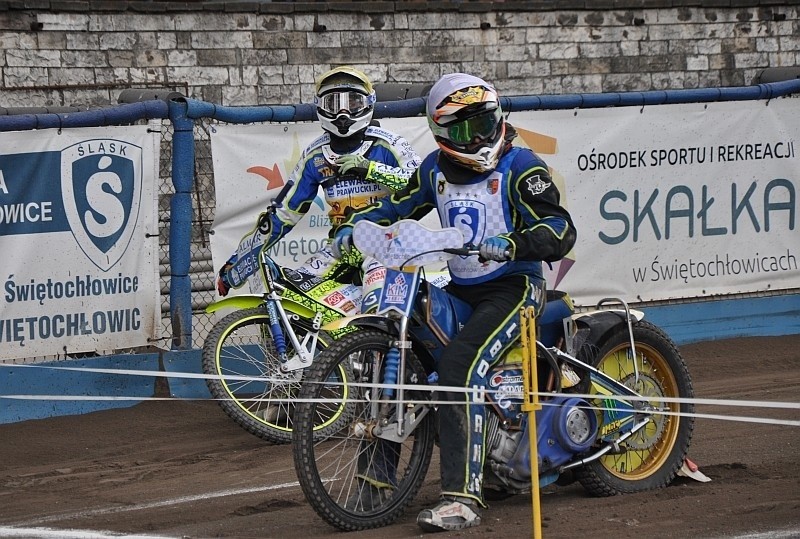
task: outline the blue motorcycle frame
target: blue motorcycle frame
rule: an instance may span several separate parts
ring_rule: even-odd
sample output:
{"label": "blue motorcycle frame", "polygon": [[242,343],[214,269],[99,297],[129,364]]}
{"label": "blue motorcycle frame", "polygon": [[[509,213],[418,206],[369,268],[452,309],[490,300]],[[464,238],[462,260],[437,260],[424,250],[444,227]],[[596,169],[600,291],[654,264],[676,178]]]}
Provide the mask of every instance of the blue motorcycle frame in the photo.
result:
{"label": "blue motorcycle frame", "polygon": [[[323,326],[324,331],[358,328],[321,353],[299,395],[292,441],[298,478],[310,504],[321,517],[340,530],[357,530],[384,526],[400,516],[420,488],[431,459],[435,433],[437,361],[446,345],[470,316],[470,306],[425,281],[422,266],[454,256],[478,255],[458,242],[461,235],[424,229],[415,221],[402,221],[386,227],[360,221],[353,235],[358,248],[389,266],[378,314],[342,318]],[[670,337],[620,299],[603,299],[594,310],[575,313],[567,293],[551,292],[537,325],[536,363],[540,409],[536,411],[538,478],[531,478],[530,446],[522,385],[524,353],[521,347],[512,348],[490,371],[485,396],[487,406],[483,480],[484,496],[492,500],[530,491],[533,480],[541,486],[578,480],[591,495],[606,496],[664,487],[672,481],[687,455],[693,427],[691,398],[694,394],[688,369]],[[333,368],[347,371],[352,391],[362,388],[360,409],[352,411],[348,428],[324,441],[314,440],[307,426],[315,416],[323,387],[334,401],[335,388],[324,382]],[[417,247],[404,240],[402,250],[380,238],[426,238]],[[416,247],[418,266],[409,269],[403,262]],[[352,458],[341,457],[351,451]]]}

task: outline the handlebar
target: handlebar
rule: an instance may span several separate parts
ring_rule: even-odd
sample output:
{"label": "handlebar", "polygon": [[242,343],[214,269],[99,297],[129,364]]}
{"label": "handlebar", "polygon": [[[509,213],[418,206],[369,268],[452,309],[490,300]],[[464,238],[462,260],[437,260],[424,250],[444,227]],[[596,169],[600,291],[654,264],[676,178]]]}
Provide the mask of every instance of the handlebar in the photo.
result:
{"label": "handlebar", "polygon": [[275,198],[271,201],[271,207],[277,208],[281,206],[283,200],[287,195],[289,190],[294,186],[294,180],[288,180],[284,186]]}
{"label": "handlebar", "polygon": [[443,252],[459,256],[475,256],[479,255],[479,249],[472,249],[465,247],[461,248],[447,248],[443,249]]}
{"label": "handlebar", "polygon": [[271,203],[267,207],[265,212],[261,214],[257,224],[259,231],[263,234],[268,234],[270,229],[270,215],[275,214],[276,213],[276,209],[281,207],[283,200],[294,185],[294,181],[288,180],[276,197],[272,199]]}
{"label": "handlebar", "polygon": [[[401,219],[388,225],[382,225],[366,220],[358,221],[353,228],[353,242],[364,255],[373,257],[387,267],[401,270],[413,264],[415,268],[433,264],[440,264],[451,259],[454,255],[460,257],[477,256],[480,264],[492,260],[510,260],[513,252],[510,247],[505,245],[498,249],[495,242],[491,242],[483,249],[471,242],[465,242],[464,232],[456,227],[429,228],[415,220]],[[482,251],[490,258],[484,261],[481,257]],[[402,235],[402,242],[394,240]],[[459,261],[451,261],[458,265]]]}
{"label": "handlebar", "polygon": [[[478,249],[464,247],[460,248],[447,248],[443,249],[443,252],[459,256],[477,256],[481,253]],[[503,252],[507,259],[510,259],[511,253],[508,249]]]}

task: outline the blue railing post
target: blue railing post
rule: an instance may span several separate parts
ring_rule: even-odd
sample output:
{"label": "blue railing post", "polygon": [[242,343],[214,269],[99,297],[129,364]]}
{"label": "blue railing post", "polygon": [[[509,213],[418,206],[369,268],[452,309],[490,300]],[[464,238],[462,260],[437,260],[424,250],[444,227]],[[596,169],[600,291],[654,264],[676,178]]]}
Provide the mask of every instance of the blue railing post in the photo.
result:
{"label": "blue railing post", "polygon": [[170,312],[172,331],[172,349],[181,350],[188,350],[192,348],[192,320],[191,281],[190,276],[192,207],[191,192],[194,176],[195,149],[193,132],[194,122],[186,116],[187,104],[184,99],[174,99],[169,101],[169,116],[174,128],[172,148],[172,179],[175,192],[170,202],[170,215],[169,258],[171,271],[170,276]]}

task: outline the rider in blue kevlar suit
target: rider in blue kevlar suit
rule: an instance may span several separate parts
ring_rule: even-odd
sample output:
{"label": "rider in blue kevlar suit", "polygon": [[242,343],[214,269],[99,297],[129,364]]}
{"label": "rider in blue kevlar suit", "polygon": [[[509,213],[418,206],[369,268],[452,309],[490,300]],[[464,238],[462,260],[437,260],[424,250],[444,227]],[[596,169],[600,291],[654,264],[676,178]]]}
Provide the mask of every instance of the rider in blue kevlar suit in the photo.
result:
{"label": "rider in blue kevlar suit", "polygon": [[[293,184],[282,203],[274,213],[264,212],[259,216],[257,233],[264,249],[269,249],[293,229],[309,210],[321,186],[327,203],[332,235],[349,212],[367,205],[406,186],[409,178],[420,163],[420,158],[404,137],[371,124],[376,97],[372,84],[364,73],[350,66],[340,66],[323,74],[316,82],[315,102],[319,119],[324,132],[305,149],[289,178]],[[374,259],[363,260],[357,250],[341,261],[334,257],[327,243],[292,274],[297,278],[338,278],[343,274],[350,274],[352,269],[360,267],[365,285],[361,304],[362,310],[376,304],[375,297],[382,284],[379,273],[385,271]],[[225,296],[231,287],[241,286],[257,266],[235,255],[220,269],[217,287],[220,295]]]}
{"label": "rider in blue kevlar suit", "polygon": [[[363,219],[386,225],[403,218],[419,219],[435,208],[443,227],[461,228],[467,243],[479,248],[481,257],[454,257],[448,264],[452,280],[447,290],[474,307],[472,317],[445,350],[438,365],[439,385],[486,389],[489,369],[519,338],[519,309],[533,305],[540,313],[546,293],[541,261],[558,261],[575,245],[576,233],[569,213],[560,205],[560,195],[543,160],[531,150],[510,145],[516,131],[505,122],[496,90],[482,79],[467,74],[457,73],[443,76],[432,88],[427,101],[427,121],[440,148],[427,156],[405,189],[349,216],[336,233],[333,252],[348,253],[352,243],[352,225]],[[478,393],[449,392],[442,390],[440,397],[452,404],[439,407],[440,454],[442,499],[436,507],[420,512],[417,522],[424,531],[456,530],[480,524],[479,506],[484,505],[482,492],[485,432],[485,406]],[[373,487],[382,485],[371,480]]]}

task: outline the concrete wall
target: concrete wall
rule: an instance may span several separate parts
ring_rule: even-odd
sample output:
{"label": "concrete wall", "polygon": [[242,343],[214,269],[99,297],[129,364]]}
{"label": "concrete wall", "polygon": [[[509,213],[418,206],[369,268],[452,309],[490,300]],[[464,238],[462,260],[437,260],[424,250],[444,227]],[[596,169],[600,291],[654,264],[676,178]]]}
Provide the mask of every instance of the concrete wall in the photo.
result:
{"label": "concrete wall", "polygon": [[195,98],[226,105],[287,104],[311,101],[314,78],[335,63],[359,64],[376,82],[409,84],[434,82],[443,72],[468,71],[493,81],[504,95],[558,94],[749,85],[765,67],[800,66],[800,8],[797,1],[765,0],[606,0],[491,2],[185,2],[37,1],[0,1],[0,107],[86,105],[115,103],[120,90],[132,86],[169,87]]}

